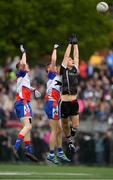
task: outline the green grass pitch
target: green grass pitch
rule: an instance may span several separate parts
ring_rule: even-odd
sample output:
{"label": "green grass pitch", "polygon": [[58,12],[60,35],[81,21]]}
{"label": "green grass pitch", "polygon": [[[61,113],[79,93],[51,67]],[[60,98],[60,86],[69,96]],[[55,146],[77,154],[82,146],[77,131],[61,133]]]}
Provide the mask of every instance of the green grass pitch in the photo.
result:
{"label": "green grass pitch", "polygon": [[0,164],[0,180],[5,179],[9,180],[18,179],[26,180],[39,179],[50,179],[48,180],[63,179],[75,180],[82,179],[91,179],[89,180],[98,179],[113,179],[113,168],[96,167],[92,167],[74,166],[54,166],[30,164],[26,165],[22,164],[9,164],[5,163],[7,164]]}

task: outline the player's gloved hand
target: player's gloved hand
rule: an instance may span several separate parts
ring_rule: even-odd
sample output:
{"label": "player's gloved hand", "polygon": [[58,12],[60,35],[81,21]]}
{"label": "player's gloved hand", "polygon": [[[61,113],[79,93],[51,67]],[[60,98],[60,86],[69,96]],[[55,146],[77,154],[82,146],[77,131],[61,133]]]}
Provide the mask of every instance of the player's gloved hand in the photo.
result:
{"label": "player's gloved hand", "polygon": [[74,34],[70,36],[69,39],[69,44],[77,44],[78,41],[76,35],[75,36]]}
{"label": "player's gloved hand", "polygon": [[73,34],[72,39],[72,44],[77,44],[78,42],[78,40],[75,34],[74,36]]}
{"label": "player's gloved hand", "polygon": [[37,98],[41,97],[41,93],[36,89],[34,91],[35,98]]}
{"label": "player's gloved hand", "polygon": [[54,44],[54,49],[56,49],[60,46],[58,44]]}
{"label": "player's gloved hand", "polygon": [[25,51],[25,50],[22,43],[20,46],[20,50],[23,54]]}
{"label": "player's gloved hand", "polygon": [[72,34],[69,38],[68,43],[70,44],[74,44],[72,42],[73,36]]}

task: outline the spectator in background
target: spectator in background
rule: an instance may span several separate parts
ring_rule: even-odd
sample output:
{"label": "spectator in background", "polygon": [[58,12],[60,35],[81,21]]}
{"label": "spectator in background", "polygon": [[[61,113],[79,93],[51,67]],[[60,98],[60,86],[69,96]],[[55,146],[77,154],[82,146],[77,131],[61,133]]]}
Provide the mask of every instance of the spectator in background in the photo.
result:
{"label": "spectator in background", "polygon": [[0,133],[0,161],[11,161],[12,159],[12,152],[11,148],[12,148],[11,142],[11,138],[7,133],[5,130],[2,130]]}
{"label": "spectator in background", "polygon": [[79,72],[80,78],[85,79],[87,78],[87,63],[84,61],[80,61],[79,70]]}
{"label": "spectator in background", "polygon": [[82,133],[80,136],[79,145],[80,143],[80,155],[79,153],[80,157],[80,162],[82,162],[84,164],[91,165],[89,164],[94,164],[95,162],[95,142],[92,134],[88,133]]}
{"label": "spectator in background", "polygon": [[104,149],[103,138],[103,134],[102,134],[98,132],[95,134],[95,148],[96,160],[96,164],[100,166],[103,165],[104,159]]}
{"label": "spectator in background", "polygon": [[90,57],[89,61],[90,65],[94,66],[92,67],[97,67],[102,63],[103,59],[103,57],[98,54],[100,53],[96,52]]}
{"label": "spectator in background", "polygon": [[111,151],[112,151],[111,147],[112,139],[112,135],[111,131],[107,130],[109,131],[105,132],[105,135],[103,140],[104,150],[104,161],[105,165],[108,165],[106,166],[110,165],[111,161]]}
{"label": "spectator in background", "polygon": [[105,61],[109,70],[110,74],[111,77],[113,74],[113,51],[111,49],[108,53],[108,54],[105,59]]}
{"label": "spectator in background", "polygon": [[46,154],[49,150],[49,146],[48,145],[40,136],[40,131],[36,130],[35,129],[32,133],[32,143],[35,156],[40,160],[38,161],[46,161]]}
{"label": "spectator in background", "polygon": [[94,71],[94,67],[88,62],[87,69],[87,74],[88,78],[92,78],[93,76]]}

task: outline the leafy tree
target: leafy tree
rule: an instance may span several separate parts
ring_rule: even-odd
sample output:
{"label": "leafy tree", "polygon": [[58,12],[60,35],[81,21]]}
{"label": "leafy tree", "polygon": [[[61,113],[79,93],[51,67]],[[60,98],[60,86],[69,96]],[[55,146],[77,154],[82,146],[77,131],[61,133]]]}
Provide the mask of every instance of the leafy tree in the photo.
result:
{"label": "leafy tree", "polygon": [[[70,1],[64,0],[18,0],[0,0],[0,60],[1,64],[3,62],[5,57],[9,55],[13,57],[19,53],[18,48],[20,43],[23,43],[27,49],[29,62],[33,65],[40,62],[42,63],[46,63],[46,59],[48,59],[50,53],[55,42],[61,44],[59,51],[59,59],[61,60],[65,50],[67,44],[67,40],[68,36],[74,32],[77,34],[79,40],[80,56],[87,60],[90,55],[97,49],[105,49],[110,47],[113,42],[113,35],[112,31],[113,27],[113,21],[110,13],[101,14],[96,11],[96,5],[99,0],[68,0]],[[108,0],[108,4],[112,4],[112,0]]]}

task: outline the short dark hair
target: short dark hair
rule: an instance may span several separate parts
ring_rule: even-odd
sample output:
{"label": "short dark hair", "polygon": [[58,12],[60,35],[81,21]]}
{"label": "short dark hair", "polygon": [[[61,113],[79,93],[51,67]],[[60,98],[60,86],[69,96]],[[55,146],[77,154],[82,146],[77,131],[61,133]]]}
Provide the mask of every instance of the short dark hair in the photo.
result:
{"label": "short dark hair", "polygon": [[25,64],[21,64],[19,61],[16,65],[16,69],[19,70],[20,68],[24,68],[25,66]]}
{"label": "short dark hair", "polygon": [[16,65],[16,69],[19,70],[20,64],[20,63],[19,61]]}

